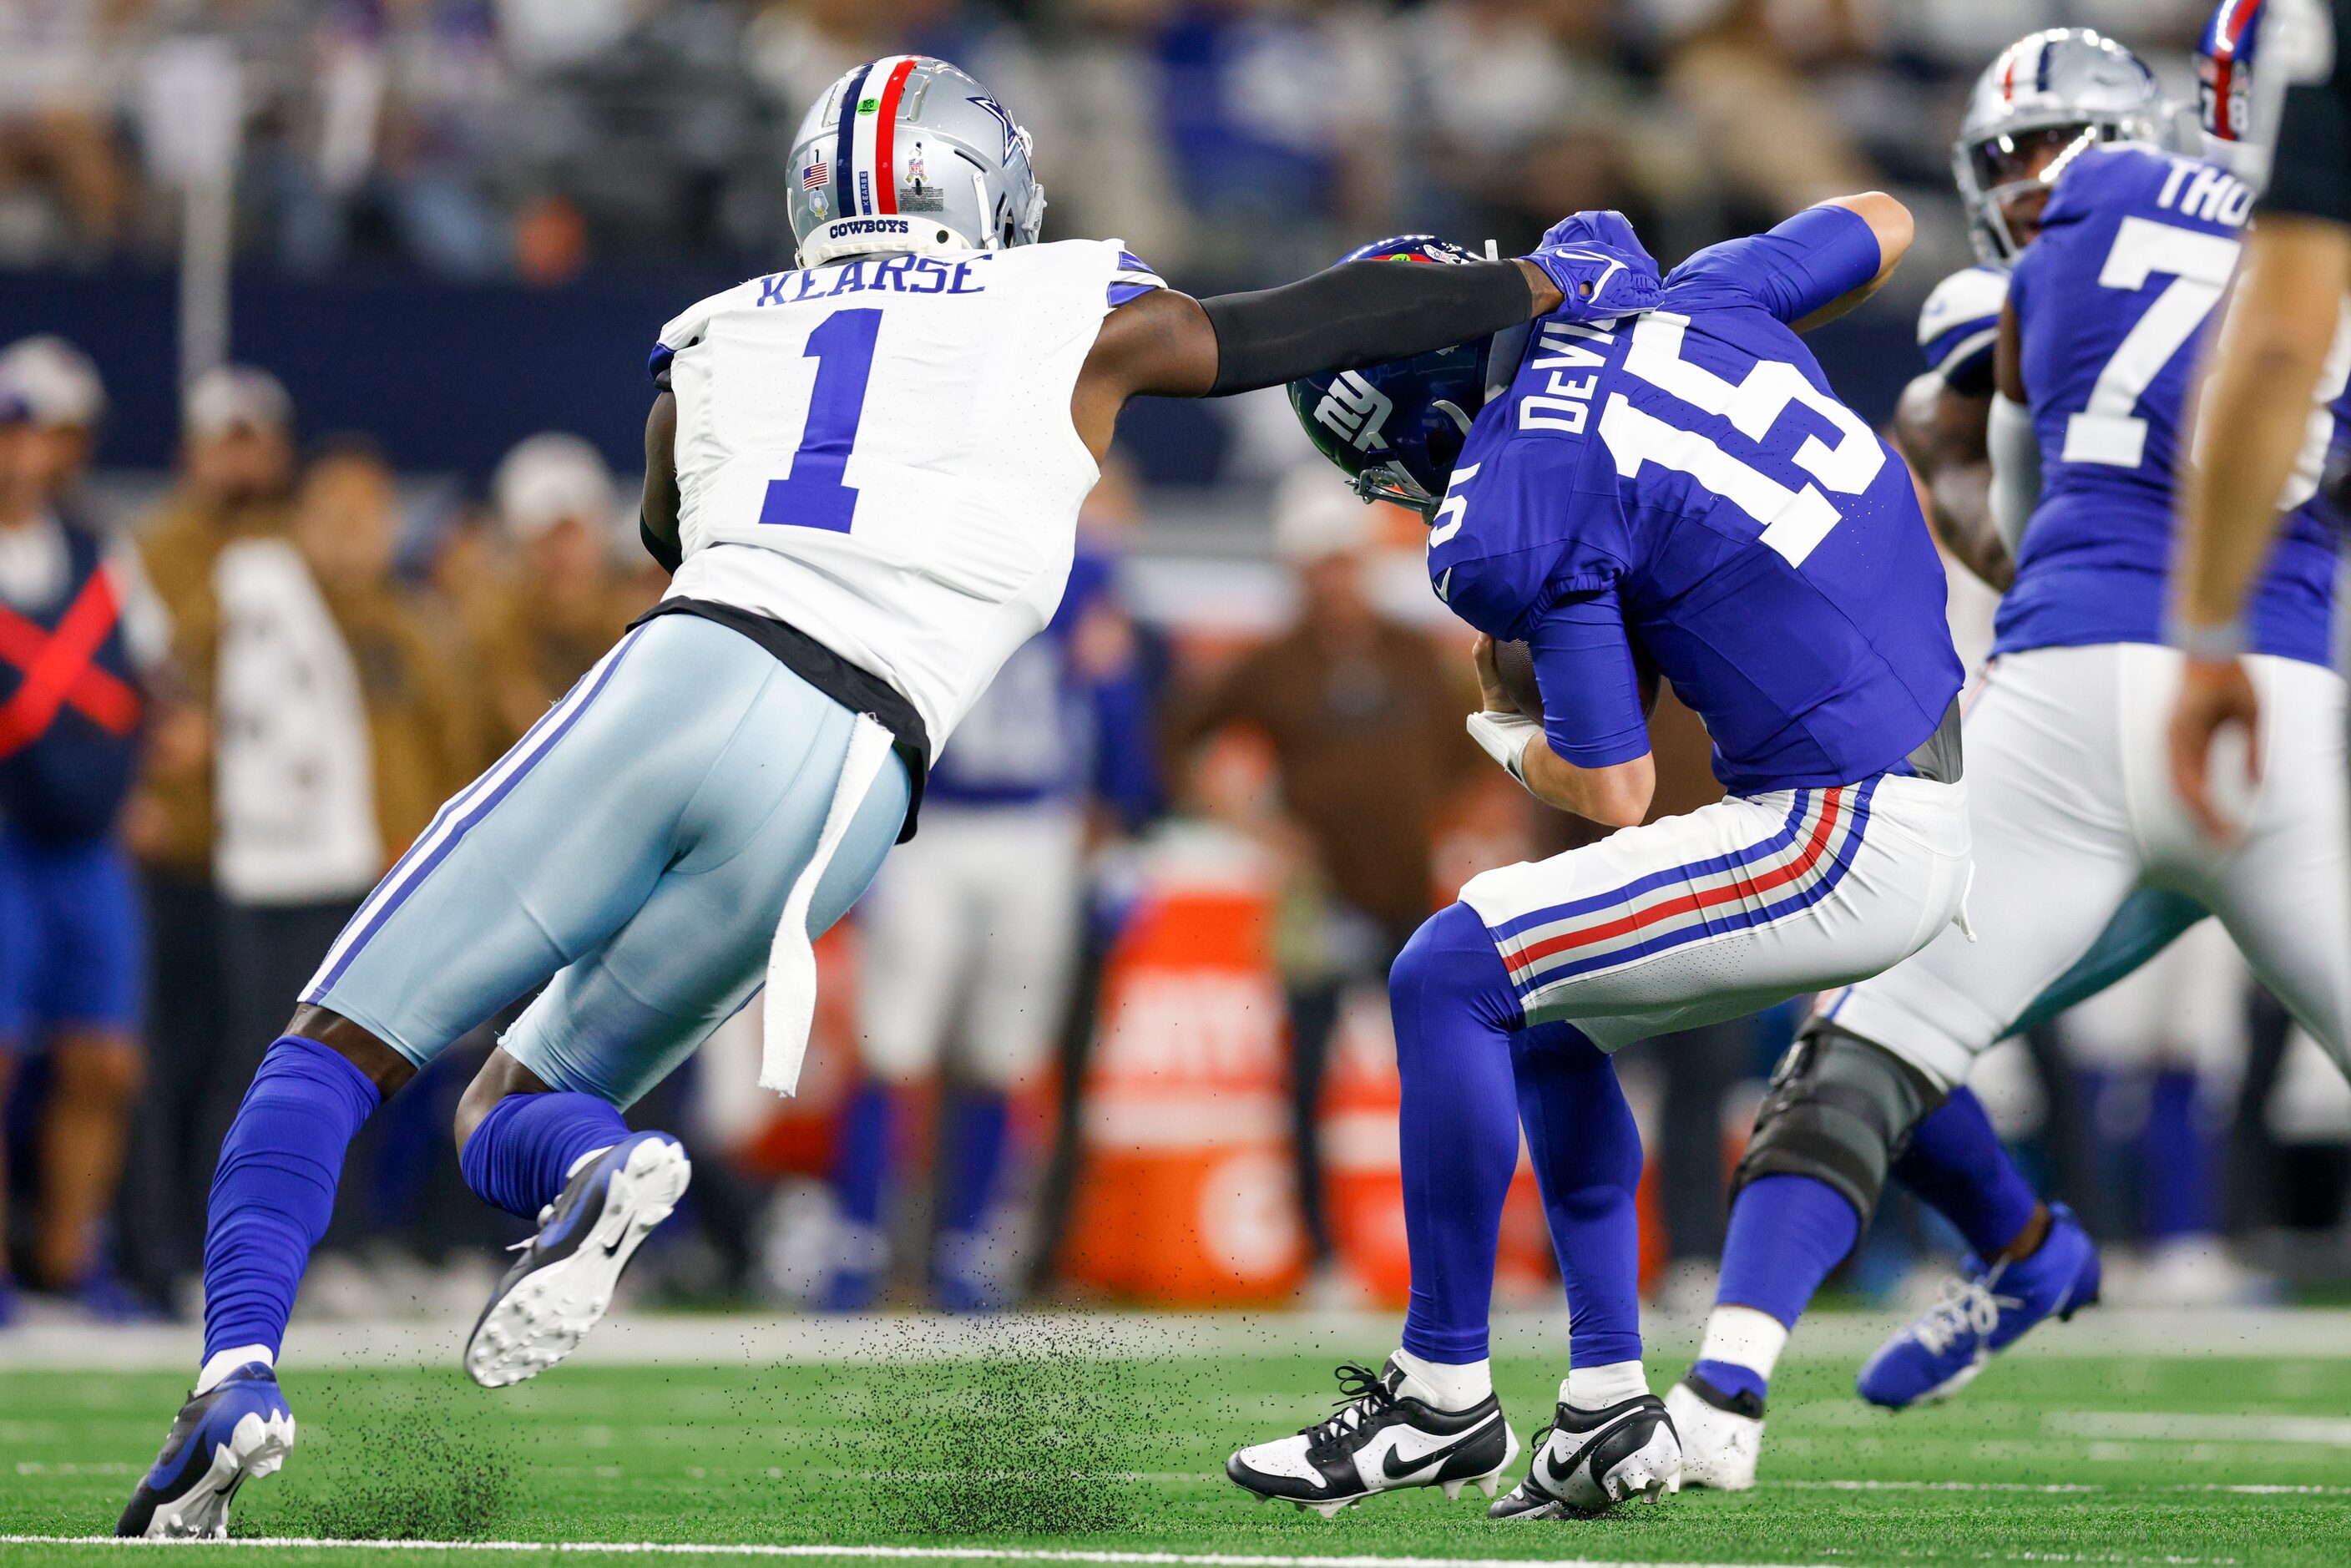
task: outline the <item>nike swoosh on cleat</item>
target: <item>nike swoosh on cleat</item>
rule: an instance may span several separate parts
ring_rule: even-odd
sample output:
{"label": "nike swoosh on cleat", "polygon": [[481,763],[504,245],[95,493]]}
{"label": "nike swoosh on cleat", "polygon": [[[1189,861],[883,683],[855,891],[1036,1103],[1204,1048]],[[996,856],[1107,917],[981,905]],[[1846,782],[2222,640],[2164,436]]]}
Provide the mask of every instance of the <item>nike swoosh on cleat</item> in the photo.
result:
{"label": "nike swoosh on cleat", "polygon": [[1441,1448],[1410,1458],[1402,1469],[1397,1467],[1398,1450],[1393,1448],[1383,1456],[1381,1466],[1383,1476],[1389,1480],[1405,1479],[1439,1468],[1466,1444],[1487,1429],[1499,1416],[1498,1413]]}

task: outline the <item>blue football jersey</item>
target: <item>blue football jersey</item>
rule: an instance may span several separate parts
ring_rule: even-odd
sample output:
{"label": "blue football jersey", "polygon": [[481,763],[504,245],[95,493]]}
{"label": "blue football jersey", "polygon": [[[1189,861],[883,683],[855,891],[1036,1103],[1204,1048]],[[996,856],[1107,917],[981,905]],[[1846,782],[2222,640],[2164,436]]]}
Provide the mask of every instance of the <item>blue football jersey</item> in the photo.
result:
{"label": "blue football jersey", "polygon": [[1880,253],[1865,222],[1841,208],[1813,208],[1770,232],[1703,250],[1668,276],[1659,309],[1611,332],[1548,319],[1537,324],[1512,384],[1476,418],[1431,530],[1429,567],[1435,589],[1463,619],[1497,638],[1531,643],[1553,750],[1581,767],[1627,761],[1648,748],[1634,677],[1637,661],[1656,668],[1708,725],[1720,781],[1740,793],[1854,782],[1896,766],[1935,730],[1959,688],[1963,673],[1945,626],[1943,574],[1904,464],[1833,392],[1791,325],[1875,276]]}
{"label": "blue football jersey", "polygon": [[[2015,580],[1998,611],[1995,654],[2043,646],[2164,641],[2168,573],[2175,544],[2175,469],[2188,438],[2183,418],[2199,342],[2234,267],[2253,196],[2235,176],[2213,164],[2135,144],[2086,151],[2062,176],[2043,214],[2042,232],[2016,264],[2009,295],[2019,323],[2022,373],[2043,456],[2043,493],[2022,540]],[[2295,507],[2251,608],[2251,645],[2260,652],[2327,663],[2335,556],[2332,533],[2308,493],[2287,497]]]}

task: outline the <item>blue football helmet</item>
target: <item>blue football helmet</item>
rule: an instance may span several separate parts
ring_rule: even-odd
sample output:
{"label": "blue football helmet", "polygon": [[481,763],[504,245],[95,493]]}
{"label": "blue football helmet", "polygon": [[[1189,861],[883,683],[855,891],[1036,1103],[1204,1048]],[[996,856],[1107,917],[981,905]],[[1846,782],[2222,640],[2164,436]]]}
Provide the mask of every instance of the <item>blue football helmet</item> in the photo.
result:
{"label": "blue football helmet", "polygon": [[[1352,480],[1356,493],[1367,501],[1386,500],[1430,516],[1439,502],[1475,416],[1515,375],[1531,328],[1522,325],[1484,339],[1364,369],[1307,377],[1290,383],[1287,390],[1295,411],[1313,444]],[[1382,240],[1350,252],[1340,263],[1369,259],[1410,264],[1462,265],[1485,258],[1431,235],[1412,235]]]}

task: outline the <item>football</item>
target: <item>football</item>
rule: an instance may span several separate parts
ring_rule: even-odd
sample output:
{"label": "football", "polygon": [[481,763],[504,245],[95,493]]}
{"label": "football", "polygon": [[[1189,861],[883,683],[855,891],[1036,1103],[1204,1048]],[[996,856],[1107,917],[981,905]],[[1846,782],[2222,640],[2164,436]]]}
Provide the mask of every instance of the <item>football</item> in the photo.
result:
{"label": "football", "polygon": [[1519,710],[1527,716],[1540,720],[1543,716],[1543,708],[1529,644],[1523,642],[1497,642],[1495,649],[1496,664],[1502,686]]}

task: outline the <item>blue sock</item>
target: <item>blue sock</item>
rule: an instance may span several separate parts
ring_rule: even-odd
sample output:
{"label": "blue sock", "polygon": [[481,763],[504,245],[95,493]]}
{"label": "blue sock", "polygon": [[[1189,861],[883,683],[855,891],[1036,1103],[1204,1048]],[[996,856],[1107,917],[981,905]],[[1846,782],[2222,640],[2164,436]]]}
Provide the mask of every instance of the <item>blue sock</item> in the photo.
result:
{"label": "blue sock", "polygon": [[[1732,1206],[1716,1300],[1719,1305],[1740,1305],[1761,1311],[1791,1329],[1824,1280],[1851,1250],[1859,1235],[1860,1218],[1845,1197],[1816,1177],[1777,1173],[1757,1178],[1741,1189]],[[1765,1379],[1754,1370],[1727,1362],[1701,1358],[1692,1369],[1726,1394],[1765,1394]]]}
{"label": "blue sock", "polygon": [[204,1258],[204,1355],[255,1343],[278,1350],[308,1256],[331,1219],[339,1179],[348,1144],[381,1103],[381,1093],[364,1072],[340,1054],[300,1036],[283,1036],[269,1047],[223,1144],[209,1197]]}
{"label": "blue sock", "polygon": [[474,1131],[460,1152],[461,1171],[468,1186],[486,1202],[531,1220],[561,1193],[573,1165],[584,1155],[617,1145],[631,1134],[618,1110],[595,1095],[573,1092],[510,1094],[498,1102]]}
{"label": "blue sock", "polygon": [[946,1139],[946,1166],[939,1228],[949,1233],[975,1233],[985,1227],[997,1188],[1006,1145],[1008,1116],[1008,1097],[999,1090],[970,1087],[958,1092],[951,1108]]}
{"label": "blue sock", "polygon": [[1952,1223],[1980,1258],[1991,1259],[2021,1236],[2038,1210],[2038,1199],[1997,1134],[1980,1100],[1963,1086],[1954,1091],[1946,1103],[1914,1126],[1907,1147],[1892,1167],[1893,1176]]}
{"label": "blue sock", "polygon": [[1427,1361],[1455,1365],[1482,1360],[1489,1354],[1489,1322],[1501,1212],[1517,1161],[1519,1134],[1510,1036],[1522,1020],[1520,1007],[1493,940],[1475,913],[1457,903],[1422,925],[1390,970],[1390,993],[1401,1085],[1400,1141],[1411,1284],[1403,1347]]}
{"label": "blue sock", "polygon": [[2207,1171],[2210,1150],[2199,1110],[2199,1080],[2193,1070],[2168,1068],[2157,1071],[2152,1079],[2142,1146],[2145,1189],[2145,1235],[2150,1243],[2204,1234],[2213,1228]]}
{"label": "blue sock", "polygon": [[1569,1302],[1572,1364],[1591,1369],[1641,1358],[1638,1302],[1639,1226],[1635,1197],[1644,1163],[1639,1134],[1610,1058],[1568,1024],[1530,1028],[1515,1038],[1513,1055],[1520,1112]]}
{"label": "blue sock", "polygon": [[843,1221],[871,1229],[881,1227],[887,1186],[894,1155],[898,1122],[897,1090],[878,1081],[863,1083],[853,1092],[839,1124],[834,1166],[836,1197]]}

